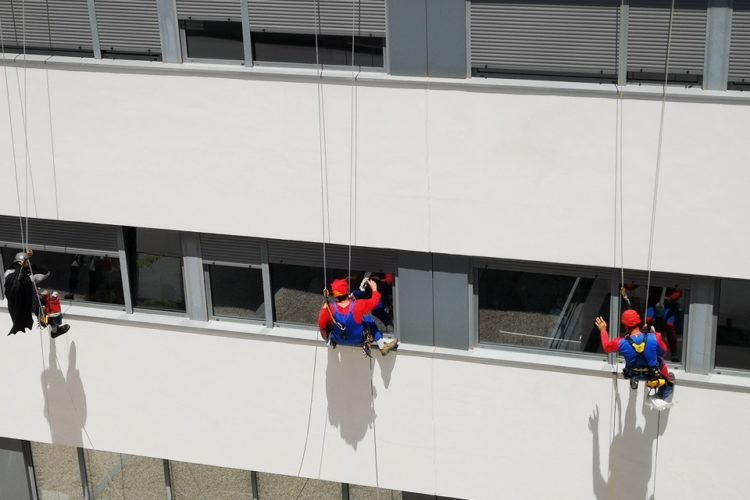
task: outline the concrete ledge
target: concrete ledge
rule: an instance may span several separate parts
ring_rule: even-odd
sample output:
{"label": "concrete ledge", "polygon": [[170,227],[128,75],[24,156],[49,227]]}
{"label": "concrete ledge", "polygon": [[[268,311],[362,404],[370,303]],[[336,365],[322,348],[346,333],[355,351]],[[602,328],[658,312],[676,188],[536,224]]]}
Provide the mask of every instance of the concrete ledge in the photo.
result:
{"label": "concrete ledge", "polygon": [[[295,81],[320,81],[330,84],[341,84],[350,85],[355,78],[359,85],[469,91],[476,92],[532,94],[617,98],[621,89],[623,99],[661,100],[663,96],[661,84],[631,84],[618,89],[615,84],[521,79],[511,79],[476,77],[465,79],[393,76],[381,71],[354,71],[343,68],[329,68],[319,69],[314,67],[261,65],[251,67],[210,63],[170,63],[150,61],[84,58],[80,57],[6,54],[0,60],[0,65],[33,68],[48,68],[73,71],[95,71],[148,74],[169,74],[187,76]],[[700,88],[689,88],[676,86],[667,86],[666,97],[667,101],[698,102],[750,105],[750,92],[704,90]]]}

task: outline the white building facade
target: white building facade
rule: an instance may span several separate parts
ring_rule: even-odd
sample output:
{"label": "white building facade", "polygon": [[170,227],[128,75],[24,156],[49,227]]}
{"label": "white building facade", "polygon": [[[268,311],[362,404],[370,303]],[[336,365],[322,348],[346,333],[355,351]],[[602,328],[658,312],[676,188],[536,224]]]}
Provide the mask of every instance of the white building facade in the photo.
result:
{"label": "white building facade", "polygon": [[[3,272],[24,245],[36,250],[32,261],[52,272],[45,286],[62,291],[70,332],[54,340],[40,330],[4,337],[0,452],[8,459],[0,483],[15,498],[258,498],[637,498],[744,498],[742,460],[750,444],[744,425],[750,417],[750,271],[742,251],[750,243],[747,158],[750,99],[743,91],[750,79],[750,2],[491,1],[429,0],[284,2],[147,0],[139,1],[13,2],[0,7],[4,47],[0,107],[0,243]],[[673,409],[657,414],[616,372],[623,362],[602,353],[594,318],[601,314],[614,326],[624,305],[617,293],[622,283],[633,283],[633,305],[641,312],[679,291],[669,364],[677,376]],[[325,282],[351,271],[394,274],[390,331],[403,341],[399,351],[368,360],[357,348],[329,348],[314,327]],[[0,328],[12,326],[2,300]]]}

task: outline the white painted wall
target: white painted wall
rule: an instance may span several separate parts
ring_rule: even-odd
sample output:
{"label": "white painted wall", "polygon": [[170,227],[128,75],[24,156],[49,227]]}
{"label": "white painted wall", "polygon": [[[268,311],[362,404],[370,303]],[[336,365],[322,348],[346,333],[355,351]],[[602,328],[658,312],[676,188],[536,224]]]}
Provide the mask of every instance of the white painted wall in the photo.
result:
{"label": "white painted wall", "polygon": [[[29,138],[35,195],[28,212],[38,217],[315,241],[322,239],[318,88],[314,80],[291,76],[248,73],[204,75],[97,68],[93,64],[72,69],[27,69]],[[357,89],[356,245],[604,266],[615,264],[615,132],[616,100],[593,89],[588,96],[550,89],[548,95],[474,83],[451,88],[438,84],[382,79],[361,82]],[[653,266],[655,270],[750,278],[750,270],[740,249],[750,244],[746,214],[750,212],[747,129],[750,118],[750,99],[721,103],[698,99],[667,103]],[[633,91],[624,104],[624,265],[646,269],[660,102]],[[322,86],[332,241],[348,243],[351,86],[328,80]],[[0,119],[0,214],[18,214],[8,120]],[[23,70],[9,66],[10,104],[18,162],[23,167],[24,150],[20,108]],[[8,116],[6,100],[0,99],[0,117]]]}
{"label": "white painted wall", "polygon": [[[515,498],[556,498],[576,500],[591,498],[635,498],[732,499],[744,499],[744,458],[750,443],[750,435],[743,431],[750,416],[747,393],[677,386],[674,408],[660,417],[643,406],[642,392],[633,393],[621,379],[614,404],[612,379],[606,374],[514,367],[498,362],[483,362],[402,351],[373,361],[374,399],[370,391],[370,366],[357,349],[329,350],[318,343],[134,324],[72,317],[72,331],[55,341],[55,354],[50,355],[50,339],[35,332],[2,338],[0,353],[0,398],[4,403],[0,418],[0,436],[186,461],[375,486],[375,442],[377,438],[378,482],[381,487],[475,499]],[[10,327],[6,311],[0,313],[0,332]],[[45,396],[49,404],[49,418],[45,417]],[[613,420],[613,405],[620,408]]]}

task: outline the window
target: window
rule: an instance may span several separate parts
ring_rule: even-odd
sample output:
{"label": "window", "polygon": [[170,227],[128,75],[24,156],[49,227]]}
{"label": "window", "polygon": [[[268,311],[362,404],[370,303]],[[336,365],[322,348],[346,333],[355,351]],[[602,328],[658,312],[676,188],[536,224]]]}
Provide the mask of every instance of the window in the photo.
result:
{"label": "window", "polygon": [[750,369],[750,305],[748,305],[748,297],[750,297],[750,281],[744,280],[723,279],[720,283],[720,290],[718,310],[718,318],[715,366],[720,367],[740,369],[746,370]]}
{"label": "window", "polygon": [[370,500],[374,499],[391,500],[402,500],[403,496],[400,491],[354,485],[353,484],[349,486],[349,500]]}
{"label": "window", "polygon": [[583,277],[500,270],[484,268],[478,270],[479,342],[486,343],[590,353],[601,352],[600,338],[593,322],[596,316],[609,317],[610,289],[610,280],[601,276]]}
{"label": "window", "polygon": [[244,54],[242,30],[242,22],[224,21],[180,20],[180,25],[184,38],[184,56],[189,59],[229,60],[244,61]]}
{"label": "window", "polygon": [[31,449],[35,478],[40,500],[55,500],[65,498],[82,498],[83,492],[77,450],[73,447],[32,442]]}
{"label": "window", "polygon": [[[79,302],[89,302],[109,304],[124,305],[124,298],[120,262],[118,256],[74,254],[37,250],[31,259],[32,265],[35,269],[50,271],[50,276],[39,284],[39,288],[44,288],[58,291],[63,299]],[[2,247],[3,266],[7,269],[11,268],[16,253],[21,251],[21,248]]]}
{"label": "window", "polygon": [[[317,53],[315,34],[253,32],[251,36],[254,60],[260,62],[294,63],[332,65],[350,66],[352,62],[352,37],[341,35],[319,35],[317,42]],[[354,62],[355,66],[374,67],[383,67],[384,37],[354,37]]]}
{"label": "window", "polygon": [[251,475],[250,471],[170,461],[170,468],[172,479],[172,486],[175,499],[197,499],[210,498],[214,500],[253,500]]}
{"label": "window", "polygon": [[340,483],[297,477],[286,476],[267,473],[257,473],[258,480],[259,498],[265,500],[282,500],[293,499],[306,500],[321,499],[325,498],[330,499],[335,499],[342,498],[342,488]]}
{"label": "window", "polygon": [[728,75],[728,85],[729,89],[745,90],[750,90],[750,39],[747,34],[750,33],[750,0],[734,0],[732,8],[731,21],[731,34],[729,54]]}
{"label": "window", "polygon": [[[163,500],[165,496],[164,468],[162,460],[153,458],[90,450],[85,451],[87,475],[90,490],[94,498],[120,500],[136,499],[141,500]],[[80,498],[79,495],[70,498]]]}
{"label": "window", "polygon": [[[271,264],[271,276],[274,304],[275,320],[279,322],[316,325],[319,311],[324,300],[323,291],[325,287],[323,268],[283,264]],[[327,273],[328,281],[346,277],[348,271],[328,268]]]}
{"label": "window", "polygon": [[126,229],[126,243],[129,248],[129,266],[131,285],[135,307],[182,312],[186,311],[184,292],[180,238],[178,232],[138,228],[134,229]]}
{"label": "window", "polygon": [[[686,287],[675,284],[668,286],[663,286],[664,282],[650,287],[648,293],[648,307],[646,307],[646,294],[645,279],[627,282],[628,272],[626,272],[626,287],[630,302],[630,307],[636,310],[642,318],[646,312],[646,321],[662,335],[669,348],[669,352],[666,358],[668,361],[681,362],[683,358],[684,338],[686,333],[685,324],[685,304],[689,304],[688,297],[689,291]],[[625,301],[621,300],[620,310],[624,310],[629,307]]]}
{"label": "window", "polygon": [[[665,79],[665,66],[667,55],[672,0],[629,0],[627,62],[627,81],[663,83]],[[670,50],[668,82],[672,84],[697,85],[702,84],[706,38],[707,0],[675,0],[672,24],[672,37]]]}
{"label": "window", "polygon": [[494,77],[610,81],[616,81],[618,49],[619,0],[580,0],[573,2],[562,0],[547,0],[543,2],[530,2],[522,0],[505,0],[483,1],[473,0],[470,6],[471,63],[473,75]]}
{"label": "window", "polygon": [[210,306],[213,316],[220,317],[261,320],[265,318],[265,303],[263,285],[262,272],[260,268],[252,268],[216,264],[205,266],[210,286]]}

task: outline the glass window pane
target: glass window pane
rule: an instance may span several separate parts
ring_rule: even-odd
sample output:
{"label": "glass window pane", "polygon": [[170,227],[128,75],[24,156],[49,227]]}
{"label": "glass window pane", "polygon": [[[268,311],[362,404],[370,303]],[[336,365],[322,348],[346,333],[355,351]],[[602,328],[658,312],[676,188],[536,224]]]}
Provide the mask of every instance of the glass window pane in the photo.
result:
{"label": "glass window pane", "polygon": [[479,311],[479,342],[591,353],[602,352],[598,332],[593,322],[596,316],[609,316],[610,281],[608,277],[585,278],[487,269],[480,269],[478,275]]}
{"label": "glass window pane", "polygon": [[31,447],[34,470],[40,500],[52,500],[81,498],[83,493],[77,452],[76,448],[32,442]]}
{"label": "glass window pane", "polygon": [[[184,292],[180,238],[178,232],[146,229],[127,230],[128,237],[135,239],[135,262],[131,267],[131,287],[135,295],[134,303],[136,307],[182,312],[186,311]],[[134,242],[130,241],[131,249]]]}
{"label": "glass window pane", "polygon": [[159,459],[99,451],[85,450],[89,487],[94,500],[163,500],[165,496],[165,487],[163,462]]}
{"label": "glass window pane", "polygon": [[[43,251],[35,251],[31,261],[35,269],[50,271],[50,277],[40,283],[38,287],[59,291],[63,300],[72,300],[78,302],[90,302],[123,305],[124,299],[119,257],[106,257]],[[6,269],[10,269],[15,255],[21,249],[2,248],[3,264]]]}
{"label": "glass window pane", "polygon": [[[647,323],[661,333],[670,350],[666,359],[676,362],[681,362],[685,335],[687,335],[684,318],[684,304],[688,303],[689,290],[675,286],[671,287],[651,286],[648,292],[648,307],[646,307],[646,291],[645,282],[634,281],[626,282],[626,287],[630,302],[630,306],[634,309],[643,317],[645,310]],[[621,310],[628,309],[628,304],[621,299]]]}
{"label": "glass window pane", "polygon": [[259,496],[262,500],[286,500],[290,499],[307,500],[341,499],[341,484],[333,482],[264,473],[257,473],[258,480]]}
{"label": "glass window pane", "polygon": [[177,500],[204,499],[219,500],[253,500],[252,492],[251,475],[249,471],[170,461],[170,467],[172,478],[173,497]]}
{"label": "glass window pane", "polygon": [[[271,269],[271,275],[276,321],[281,322],[316,325],[319,312],[324,300],[323,291],[325,287],[323,269],[310,267],[281,264],[272,264]],[[327,269],[327,276],[329,281],[348,276],[346,271],[335,269]]]}
{"label": "glass window pane", "polygon": [[[351,65],[352,47],[352,37],[335,35],[319,35],[317,42],[317,56],[315,34],[272,33],[266,32],[252,32],[253,59],[260,62],[301,63],[308,64],[341,65],[347,66]],[[356,65],[368,67],[383,67],[384,38],[372,37],[354,37],[354,57]]]}
{"label": "glass window pane", "polygon": [[383,489],[379,489],[372,487],[368,487],[356,485],[350,485],[349,490],[349,500],[402,500],[402,493],[398,491]]}
{"label": "glass window pane", "polygon": [[750,306],[747,301],[750,296],[750,281],[740,280],[722,279],[720,286],[720,295],[718,311],[717,342],[716,348],[715,363],[717,367],[733,368],[746,370],[750,369]]}
{"label": "glass window pane", "polygon": [[218,59],[243,61],[244,57],[242,26],[240,22],[218,21],[204,21],[189,20],[184,21],[185,35],[188,58]]}
{"label": "glass window pane", "polygon": [[264,319],[265,311],[262,274],[261,269],[235,267],[231,266],[209,265],[209,270],[213,316],[253,319]]}

